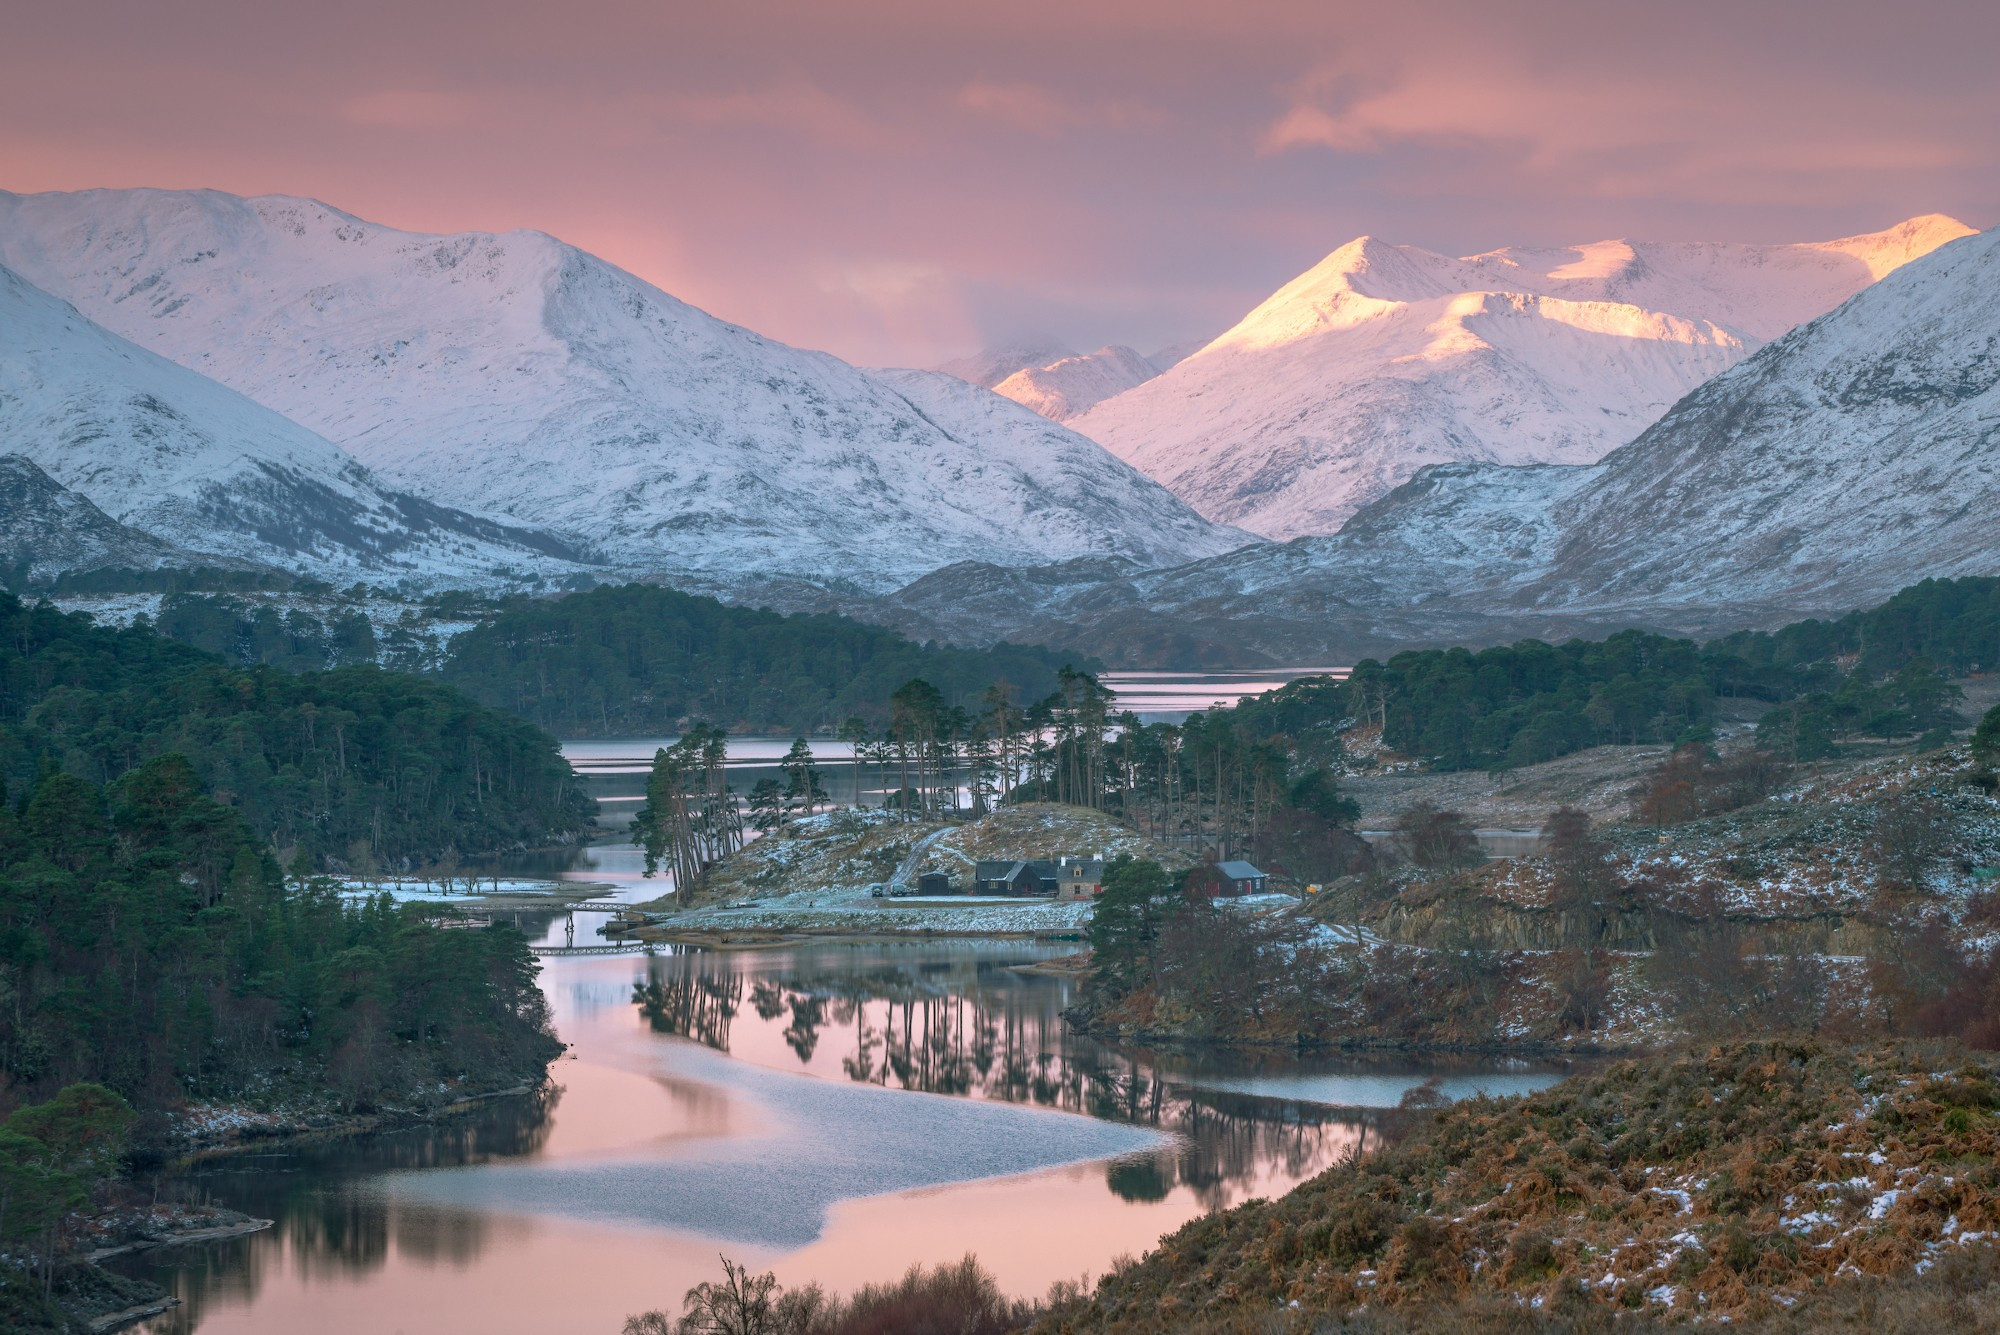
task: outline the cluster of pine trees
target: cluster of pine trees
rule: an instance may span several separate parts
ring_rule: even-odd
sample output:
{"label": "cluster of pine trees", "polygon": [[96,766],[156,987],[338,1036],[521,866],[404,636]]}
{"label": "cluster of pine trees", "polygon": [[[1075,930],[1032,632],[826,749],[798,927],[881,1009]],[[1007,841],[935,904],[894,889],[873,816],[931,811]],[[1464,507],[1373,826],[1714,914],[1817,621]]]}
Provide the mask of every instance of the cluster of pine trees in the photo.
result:
{"label": "cluster of pine trees", "polygon": [[144,621],[122,631],[0,594],[0,779],[18,786],[52,770],[81,776],[101,786],[169,751],[186,757],[206,788],[239,811],[259,837],[280,849],[303,851],[313,866],[336,862],[365,871],[577,838],[593,812],[554,740],[518,717],[480,705],[435,680],[358,665],[296,674],[272,666],[241,667],[161,636]]}
{"label": "cluster of pine trees", "polygon": [[103,787],[63,772],[45,772],[13,802],[0,803],[0,1111],[78,1081],[101,1082],[145,1108],[192,1096],[227,1096],[270,1087],[273,1076],[292,1075],[300,1088],[333,1090],[351,1108],[443,1078],[536,1077],[557,1051],[525,938],[511,926],[448,930],[383,897],[359,906],[343,903],[328,881],[286,874],[242,814],[206,792],[188,759],[171,753],[154,757]]}

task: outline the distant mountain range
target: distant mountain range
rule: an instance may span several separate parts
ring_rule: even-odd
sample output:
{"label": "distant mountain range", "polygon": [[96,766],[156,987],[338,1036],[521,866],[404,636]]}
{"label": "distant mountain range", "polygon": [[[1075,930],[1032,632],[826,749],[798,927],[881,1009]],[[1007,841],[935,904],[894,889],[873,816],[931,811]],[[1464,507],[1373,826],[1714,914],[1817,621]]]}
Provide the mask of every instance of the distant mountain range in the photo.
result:
{"label": "distant mountain range", "polygon": [[[424,524],[460,513],[513,532],[537,531],[550,552],[593,553],[616,573],[725,580],[771,575],[886,590],[953,560],[1037,561],[1102,554],[1158,566],[1219,553],[1254,539],[1206,520],[1099,446],[999,398],[930,375],[870,375],[826,354],[794,349],[711,317],[592,256],[538,232],[422,236],[375,225],[308,199],[139,190],[0,197],[0,261],[100,325],[219,387],[178,419],[210,443],[247,437],[208,418],[262,408],[259,439],[282,456],[272,468],[302,468],[307,453],[352,491],[375,478],[434,507]],[[251,555],[245,546],[193,539],[228,506],[199,516],[170,485],[152,496],[127,444],[154,435],[154,422],[119,419],[97,434],[48,430],[10,445],[119,519],[176,542]],[[99,358],[73,388],[124,405],[144,397],[125,380],[132,363]],[[493,564],[493,554],[466,550],[463,574]],[[122,467],[131,475],[116,496],[99,479]],[[186,518],[158,526],[144,517],[169,511]]]}
{"label": "distant mountain range", "polygon": [[1043,339],[996,349],[941,364],[934,369],[992,390],[1054,421],[1068,422],[1082,415],[1097,404],[1155,378],[1204,345],[1206,339],[1175,345],[1146,356],[1124,345],[1108,345],[1088,354],[1075,352]]}
{"label": "distant mountain range", "polygon": [[1434,462],[1590,463],[1633,439],[1687,392],[1805,320],[1821,315],[1878,278],[1971,230],[1950,218],[1927,215],[1879,233],[1822,243],[1764,246],[1608,241],[1573,247],[1504,249],[1460,259],[1366,237],[1343,246],[1246,315],[1237,325],[1168,370],[1066,419],[1212,518],[1276,539],[1334,532],[1353,513]]}
{"label": "distant mountain range", "polygon": [[984,627],[1002,626],[1018,637],[1074,644],[1123,662],[1122,647],[1143,642],[1152,661],[1343,661],[1400,647],[1602,633],[1628,624],[1700,634],[1871,604],[1922,578],[2000,573],[2000,232],[1963,236],[1912,262],[1689,393],[1635,441],[1588,465],[1435,464],[1351,517],[1338,534],[1246,549],[1167,571],[1108,570],[1083,564],[1011,572],[968,563],[938,571],[897,593],[887,613],[906,628],[950,636],[969,606]]}
{"label": "distant mountain range", "polygon": [[68,569],[202,565],[448,586],[640,577],[782,608],[836,607],[928,638],[1059,643],[1131,666],[1336,661],[1411,645],[1595,633],[1629,624],[1700,633],[1869,604],[1924,576],[2000,572],[2000,239],[1935,215],[1839,242],[1767,247],[1614,243],[1453,259],[1365,238],[1341,249],[1182,362],[1113,346],[1085,356],[1043,341],[924,371],[866,371],[720,321],[539,232],[422,236],[373,225],[311,200],[197,192],[97,191],[0,199],[0,575],[46,580]]}

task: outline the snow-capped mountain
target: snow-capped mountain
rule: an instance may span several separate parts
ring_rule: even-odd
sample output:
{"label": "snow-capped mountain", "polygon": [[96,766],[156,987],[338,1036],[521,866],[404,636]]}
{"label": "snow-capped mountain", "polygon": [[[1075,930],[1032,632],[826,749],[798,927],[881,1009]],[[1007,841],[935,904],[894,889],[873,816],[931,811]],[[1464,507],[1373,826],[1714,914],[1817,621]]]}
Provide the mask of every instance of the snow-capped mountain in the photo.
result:
{"label": "snow-capped mountain", "polygon": [[8,269],[0,268],[0,450],[23,456],[111,519],[175,548],[334,578],[362,575],[487,576],[498,566],[547,565],[573,570],[571,549],[548,535],[467,515],[383,486],[366,469],[323,438],[228,388],[114,335]]}
{"label": "snow-capped mountain", "polygon": [[1971,229],[1935,214],[1881,232],[1822,243],[1765,246],[1608,241],[1567,248],[1511,248],[1459,259],[1365,237],[1340,248],[1274,294],[1230,330],[1158,377],[1099,404],[1071,424],[1165,484],[1207,516],[1276,538],[1333,532],[1353,513],[1433,462],[1590,463],[1637,436],[1681,396],[1796,325],[1825,312],[1883,275]]}
{"label": "snow-capped mountain", "polygon": [[997,394],[1011,399],[1052,420],[1066,422],[1087,411],[1096,404],[1156,377],[1161,369],[1133,349],[1120,345],[1109,345],[1093,353],[1061,358],[1050,363],[1017,371],[992,387]]}
{"label": "snow-capped mountain", "polygon": [[1239,545],[1244,535],[1208,525],[1101,447],[1064,431],[985,430],[992,413],[937,418],[895,386],[826,354],[795,349],[711,317],[603,261],[539,232],[423,236],[369,223],[312,200],[199,192],[96,191],[70,195],[0,196],[0,257],[124,336],[218,380],[335,442],[377,472],[435,501],[547,527],[594,545],[628,573],[793,574],[887,588],[952,560],[1121,554],[1184,560]]}
{"label": "snow-capped mountain", "polygon": [[[965,565],[938,571],[894,595],[897,622],[914,633],[951,634],[958,606],[977,604],[982,624],[1020,639],[1062,642],[1139,666],[1229,661],[1339,662],[1407,647],[1603,634],[1629,624],[1700,636],[1869,606],[1924,578],[2000,574],[2000,231],[1957,239],[1901,268],[1690,393],[1637,439],[1594,465],[1435,464],[1354,515],[1337,534],[1248,548],[1173,569],[1135,572],[1061,568],[1005,573]],[[1125,658],[1123,651],[1170,626],[1182,638],[1149,660]]]}

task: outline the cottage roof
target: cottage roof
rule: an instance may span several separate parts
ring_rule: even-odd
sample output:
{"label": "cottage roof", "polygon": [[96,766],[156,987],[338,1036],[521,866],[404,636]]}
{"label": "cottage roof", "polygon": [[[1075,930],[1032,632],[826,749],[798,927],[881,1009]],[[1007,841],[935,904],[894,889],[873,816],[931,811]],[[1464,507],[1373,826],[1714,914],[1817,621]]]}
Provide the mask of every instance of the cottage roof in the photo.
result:
{"label": "cottage roof", "polygon": [[1233,881],[1240,881],[1265,877],[1265,873],[1246,861],[1238,860],[1230,860],[1217,863],[1217,869],[1222,875]]}

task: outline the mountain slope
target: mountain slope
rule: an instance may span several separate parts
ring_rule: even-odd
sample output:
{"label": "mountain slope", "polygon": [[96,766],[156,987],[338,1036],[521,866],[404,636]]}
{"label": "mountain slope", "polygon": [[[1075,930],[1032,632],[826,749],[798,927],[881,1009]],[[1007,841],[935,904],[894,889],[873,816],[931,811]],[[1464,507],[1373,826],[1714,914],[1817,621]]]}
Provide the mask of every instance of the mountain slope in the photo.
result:
{"label": "mountain slope", "polygon": [[315,201],[196,192],[102,191],[74,195],[0,196],[0,255],[110,327],[319,431],[383,474],[433,500],[553,528],[596,546],[629,573],[793,574],[887,588],[947,562],[1025,549],[1044,561],[1099,553],[1192,558],[1236,546],[1242,535],[1211,528],[1101,448],[1070,434],[985,429],[977,411],[947,427],[894,386],[828,355],[791,348],[711,317],[594,257],[538,232],[420,236],[364,222]]}
{"label": "mountain slope", "polygon": [[2000,231],[1959,240],[1887,278],[1686,397],[1635,442],[1604,459],[1590,483],[1556,504],[1553,515],[1564,535],[1548,572],[1529,591],[1536,605],[1607,606],[1780,599],[1828,608],[1873,601],[1922,578],[2000,572]]}
{"label": "mountain slope", "polygon": [[197,555],[116,521],[83,496],[62,486],[31,460],[19,454],[0,454],[0,575],[0,586],[17,589],[67,573],[108,568],[138,570],[201,564]]}
{"label": "mountain slope", "polygon": [[1110,345],[1090,354],[1066,357],[1044,365],[1020,370],[993,386],[994,391],[1052,420],[1066,422],[1087,411],[1096,404],[1158,376],[1160,368],[1128,346]]}
{"label": "mountain slope", "polygon": [[929,368],[990,390],[1018,371],[1044,366],[1082,354],[1053,339],[1033,338],[1012,343],[941,363]]}
{"label": "mountain slope", "polygon": [[570,550],[547,536],[462,514],[381,486],[369,472],[326,440],[217,383],[116,337],[9,270],[0,267],[0,448],[25,457],[114,520],[178,548],[337,578],[366,574],[462,577],[488,574],[495,566],[543,563],[569,569]]}
{"label": "mountain slope", "polygon": [[1824,313],[1870,282],[1970,229],[1931,215],[1879,233],[1825,243],[1767,246],[1602,242],[1571,248],[1515,248],[1459,259],[1365,237],[1343,247],[1273,295],[1230,330],[1165,373],[1096,406],[1072,424],[1162,482],[1206,515],[1277,539],[1333,531],[1352,513],[1434,462],[1590,463],[1636,436],[1681,396],[1800,322]]}

